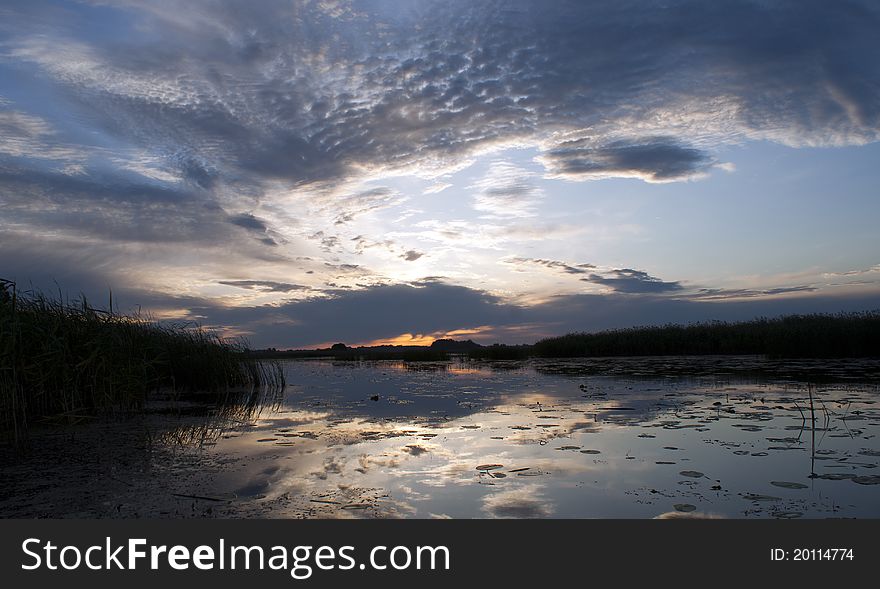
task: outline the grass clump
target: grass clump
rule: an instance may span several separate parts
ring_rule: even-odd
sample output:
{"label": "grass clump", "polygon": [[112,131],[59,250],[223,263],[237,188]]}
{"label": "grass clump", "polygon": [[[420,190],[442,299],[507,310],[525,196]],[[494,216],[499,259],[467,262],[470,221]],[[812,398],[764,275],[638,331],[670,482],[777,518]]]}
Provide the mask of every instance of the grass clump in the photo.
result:
{"label": "grass clump", "polygon": [[107,411],[136,410],[143,407],[148,394],[154,391],[226,393],[235,389],[252,389],[265,386],[283,386],[283,376],[277,364],[259,362],[247,357],[245,343],[225,341],[215,333],[190,323],[164,325],[139,316],[124,315],[91,307],[83,297],[69,304],[36,292],[18,290],[13,282],[0,280],[0,433],[11,433],[17,438],[35,421],[73,421]]}

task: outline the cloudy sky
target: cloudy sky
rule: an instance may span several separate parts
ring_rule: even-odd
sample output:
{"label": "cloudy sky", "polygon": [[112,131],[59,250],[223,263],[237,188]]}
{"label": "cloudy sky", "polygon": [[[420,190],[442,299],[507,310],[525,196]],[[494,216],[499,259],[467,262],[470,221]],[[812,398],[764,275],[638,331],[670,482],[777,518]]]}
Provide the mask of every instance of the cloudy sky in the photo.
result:
{"label": "cloudy sky", "polygon": [[0,276],[34,288],[85,294],[100,306],[111,288],[120,310],[143,309],[159,319],[190,319],[248,338],[255,346],[296,347],[328,343],[421,342],[444,336],[515,343],[566,332],[643,324],[880,308],[880,5],[874,0],[563,2],[424,0],[321,1],[317,0],[5,0],[0,12]]}

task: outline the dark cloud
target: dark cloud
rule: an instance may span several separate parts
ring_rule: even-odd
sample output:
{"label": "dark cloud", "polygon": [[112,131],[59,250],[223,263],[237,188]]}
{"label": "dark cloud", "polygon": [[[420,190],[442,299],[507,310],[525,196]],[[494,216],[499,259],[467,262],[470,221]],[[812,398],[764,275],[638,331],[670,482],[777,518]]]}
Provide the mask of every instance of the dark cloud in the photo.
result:
{"label": "dark cloud", "polygon": [[597,274],[592,274],[580,280],[609,287],[618,293],[633,294],[658,294],[679,291],[683,289],[682,285],[678,282],[665,282],[642,271],[624,268],[625,269],[615,269],[603,275]]}
{"label": "dark cloud", "polygon": [[197,191],[171,187],[120,173],[70,175],[57,171],[41,171],[0,167],[0,195],[4,201],[0,217],[7,222],[105,239],[116,242],[210,242],[223,240],[228,216],[220,205],[206,195]]}
{"label": "dark cloud", "polygon": [[414,261],[420,258],[426,254],[415,250],[408,250],[403,255],[399,256],[407,261]]}
{"label": "dark cloud", "polygon": [[517,258],[509,259],[509,263],[518,264],[530,264],[542,266],[553,269],[557,269],[569,274],[585,274],[590,273],[596,269],[595,265],[586,263],[573,265],[561,261],[544,259],[526,258]]}
{"label": "dark cloud", "polygon": [[[398,11],[379,1],[356,2],[345,15],[323,2],[192,2],[183,10],[169,2],[119,4],[117,9],[72,7],[68,18],[34,23],[32,8],[7,8],[7,59],[43,76],[80,126],[84,122],[119,142],[149,151],[157,166],[206,191],[226,185],[259,187],[280,178],[294,184],[336,180],[366,168],[407,166],[415,162],[451,161],[492,142],[540,138],[548,131],[585,131],[589,137],[548,144],[545,159],[551,170],[572,176],[633,175],[655,181],[684,179],[705,172],[713,161],[704,146],[754,136],[795,144],[848,144],[876,139],[880,125],[880,45],[877,41],[878,7],[872,1],[728,2],[673,1],[660,4],[556,1],[551,7],[523,1],[497,3],[419,0]],[[92,19],[111,16],[138,34],[92,35]],[[490,197],[512,198],[528,187],[514,186]],[[632,128],[652,129],[671,134],[632,136]],[[692,133],[701,136],[701,147],[688,143]],[[55,26],[57,37],[44,35]]]}
{"label": "dark cloud", "polygon": [[542,158],[551,172],[565,177],[574,178],[636,177],[653,182],[675,181],[698,177],[706,173],[714,163],[713,158],[701,150],[687,146],[672,137],[651,137],[635,140],[616,141],[603,145],[595,145],[592,141],[583,139],[565,142],[548,151]]}
{"label": "dark cloud", "polygon": [[486,292],[433,280],[410,285],[383,285],[334,292],[327,298],[313,298],[272,306],[228,309],[204,303],[193,307],[193,312],[202,315],[211,325],[227,325],[253,330],[252,343],[257,346],[294,347],[339,341],[353,343],[395,337],[403,333],[424,334],[487,326],[491,329],[469,337],[481,342],[529,343],[543,337],[577,331],[591,331],[640,325],[656,325],[714,320],[742,320],[784,314],[851,311],[880,309],[880,294],[792,297],[767,296],[717,302],[678,296],[643,294],[637,298],[614,294],[586,294],[557,296],[532,307],[513,304]]}
{"label": "dark cloud", "polygon": [[274,341],[280,345],[304,345],[328,341],[357,342],[383,337],[392,337],[408,332],[428,333],[489,323],[512,323],[519,307],[507,305],[488,293],[443,283],[430,283],[419,286],[401,285],[383,285],[357,290],[336,291],[326,298],[315,298],[273,307],[224,311],[212,314],[215,322],[244,325],[264,314],[273,314],[287,317],[295,324],[295,328],[285,325],[261,325],[255,341]]}

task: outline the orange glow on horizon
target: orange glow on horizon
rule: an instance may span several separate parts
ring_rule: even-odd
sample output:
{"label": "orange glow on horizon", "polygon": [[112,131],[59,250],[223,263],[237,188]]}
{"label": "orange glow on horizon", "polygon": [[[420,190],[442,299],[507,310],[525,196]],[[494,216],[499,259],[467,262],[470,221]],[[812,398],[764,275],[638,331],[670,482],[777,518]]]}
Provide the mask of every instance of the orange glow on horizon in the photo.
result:
{"label": "orange glow on horizon", "polygon": [[418,346],[429,346],[438,339],[461,339],[465,336],[477,335],[492,330],[492,326],[485,325],[477,327],[464,329],[457,329],[449,331],[435,332],[428,334],[420,334],[404,333],[391,338],[382,338],[361,343],[354,344],[355,347],[360,346],[381,346],[385,345]]}
{"label": "orange glow on horizon", "polygon": [[418,334],[404,333],[392,338],[378,339],[363,343],[355,344],[355,346],[381,346],[385,345],[406,346],[429,346],[438,339],[437,334]]}

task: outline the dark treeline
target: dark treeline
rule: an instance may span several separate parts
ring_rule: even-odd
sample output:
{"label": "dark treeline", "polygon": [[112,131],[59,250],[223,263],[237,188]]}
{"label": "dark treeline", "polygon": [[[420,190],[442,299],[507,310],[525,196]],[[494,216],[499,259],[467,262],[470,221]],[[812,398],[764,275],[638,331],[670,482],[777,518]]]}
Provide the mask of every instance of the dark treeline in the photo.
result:
{"label": "dark treeline", "polygon": [[441,361],[450,359],[450,352],[425,346],[389,346],[349,347],[345,346],[307,350],[278,350],[272,349],[258,350],[248,353],[253,359],[294,359],[327,358],[343,361],[398,360],[409,361]]}
{"label": "dark treeline", "polygon": [[25,431],[29,423],[37,421],[70,421],[108,410],[128,410],[140,408],[151,391],[227,393],[231,391],[284,384],[279,365],[260,363],[245,356],[246,348],[243,343],[225,341],[214,333],[190,324],[163,325],[138,316],[130,316],[93,308],[83,298],[70,303],[32,292],[22,292],[11,281],[0,281],[0,433],[11,432],[17,437]]}
{"label": "dark treeline", "polygon": [[596,333],[577,333],[541,340],[534,345],[533,355],[541,357],[582,357],[676,355],[763,355],[773,358],[880,357],[880,311],[858,313],[796,315],[774,318],[763,318],[737,323],[717,322],[610,330]]}
{"label": "dark treeline", "polygon": [[771,358],[813,358],[880,357],[880,311],[856,313],[796,315],[731,323],[718,321],[685,325],[646,326],[589,333],[575,333],[541,340],[533,345],[513,345],[497,344],[483,346],[470,341],[437,340],[433,346],[377,346],[349,347],[341,343],[328,348],[309,350],[259,350],[252,353],[253,358],[332,358],[336,360],[378,360],[437,361],[465,357],[475,360],[516,360],[528,358],[681,355],[759,355]]}

